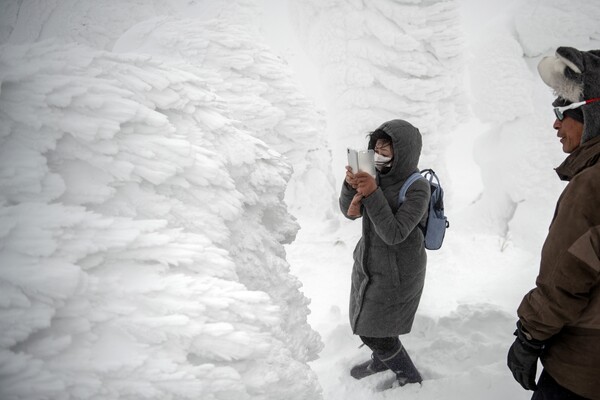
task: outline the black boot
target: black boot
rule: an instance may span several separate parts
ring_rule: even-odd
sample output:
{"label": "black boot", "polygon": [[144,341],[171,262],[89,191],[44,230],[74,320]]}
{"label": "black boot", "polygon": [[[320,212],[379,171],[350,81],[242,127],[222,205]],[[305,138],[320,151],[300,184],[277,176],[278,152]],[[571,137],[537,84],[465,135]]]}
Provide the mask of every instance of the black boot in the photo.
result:
{"label": "black boot", "polygon": [[388,370],[389,368],[373,353],[371,356],[371,360],[366,361],[353,367],[350,372],[351,376],[357,379],[361,379],[374,374]]}
{"label": "black boot", "polygon": [[380,360],[391,370],[396,373],[396,378],[400,387],[410,383],[422,383],[422,378],[403,346],[399,344],[400,347],[394,353],[382,354],[379,356]]}

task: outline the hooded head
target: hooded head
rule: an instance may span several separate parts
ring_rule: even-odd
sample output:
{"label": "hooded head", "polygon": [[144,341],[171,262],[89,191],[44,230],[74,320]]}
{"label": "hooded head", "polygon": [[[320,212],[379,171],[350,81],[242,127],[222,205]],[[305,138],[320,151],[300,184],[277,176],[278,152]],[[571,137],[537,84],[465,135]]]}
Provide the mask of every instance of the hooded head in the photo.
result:
{"label": "hooded head", "polygon": [[417,170],[422,146],[422,138],[418,129],[406,121],[397,119],[389,121],[384,123],[371,134],[368,146],[369,149],[374,149],[376,141],[382,136],[377,132],[382,132],[392,139],[394,155],[390,170],[380,178],[383,179],[404,180],[410,175]]}
{"label": "hooded head", "polygon": [[[555,56],[544,57],[538,65],[538,71],[543,81],[553,89],[558,98],[553,103],[559,106],[596,98],[600,98],[600,50],[581,51],[570,47],[559,47],[556,51]],[[581,114],[584,125],[581,144],[600,135],[600,101],[587,104],[573,111],[580,110],[579,114],[575,113],[565,114],[574,118]]]}

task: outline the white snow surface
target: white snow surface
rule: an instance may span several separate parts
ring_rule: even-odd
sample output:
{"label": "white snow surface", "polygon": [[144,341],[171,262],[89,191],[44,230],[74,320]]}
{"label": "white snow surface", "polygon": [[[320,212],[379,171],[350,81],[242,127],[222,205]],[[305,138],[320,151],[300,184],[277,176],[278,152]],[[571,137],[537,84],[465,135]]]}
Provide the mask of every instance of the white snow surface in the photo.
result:
{"label": "white snow surface", "polygon": [[[541,246],[562,184],[552,170],[564,157],[551,125],[551,93],[534,70],[540,58],[563,44],[584,49],[600,48],[600,5],[590,1],[462,0],[174,0],[159,2],[148,0],[5,0],[0,7],[0,399],[424,399],[526,399],[531,396],[513,380],[505,362],[521,297],[535,284]],[[349,328],[347,308],[353,248],[360,235],[360,223],[343,220],[336,206],[347,146],[364,147],[366,134],[391,117],[407,119],[420,128],[425,142],[420,166],[434,168],[442,179],[451,226],[442,250],[429,253],[425,289],[412,333],[400,337],[425,379],[422,385],[386,388],[394,378],[390,371],[357,381],[349,376],[351,366],[370,357]]]}

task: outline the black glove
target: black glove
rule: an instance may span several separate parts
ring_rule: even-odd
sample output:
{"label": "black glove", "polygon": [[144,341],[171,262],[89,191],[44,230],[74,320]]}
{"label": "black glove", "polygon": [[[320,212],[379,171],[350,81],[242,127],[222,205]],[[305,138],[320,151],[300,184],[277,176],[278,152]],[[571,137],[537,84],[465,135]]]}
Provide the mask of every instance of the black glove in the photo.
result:
{"label": "black glove", "polygon": [[509,350],[507,358],[507,364],[517,382],[526,390],[536,390],[537,386],[535,381],[536,377],[537,362],[545,347],[544,342],[533,339],[529,333],[524,329],[519,320],[517,323],[517,329],[514,333],[517,338]]}

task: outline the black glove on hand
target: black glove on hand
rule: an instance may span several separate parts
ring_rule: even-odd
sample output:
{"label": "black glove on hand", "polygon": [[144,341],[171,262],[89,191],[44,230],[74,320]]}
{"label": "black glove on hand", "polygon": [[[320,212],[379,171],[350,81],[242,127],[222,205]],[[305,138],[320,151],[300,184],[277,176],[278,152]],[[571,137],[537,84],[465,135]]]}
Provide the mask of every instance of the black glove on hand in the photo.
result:
{"label": "black glove on hand", "polygon": [[517,323],[517,329],[514,334],[517,338],[509,350],[507,360],[507,364],[517,382],[526,390],[536,390],[537,386],[535,381],[536,377],[537,362],[544,349],[544,342],[533,339],[529,333],[525,331],[519,320]]}

